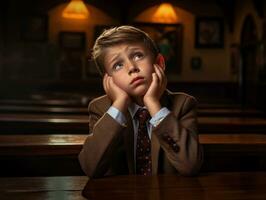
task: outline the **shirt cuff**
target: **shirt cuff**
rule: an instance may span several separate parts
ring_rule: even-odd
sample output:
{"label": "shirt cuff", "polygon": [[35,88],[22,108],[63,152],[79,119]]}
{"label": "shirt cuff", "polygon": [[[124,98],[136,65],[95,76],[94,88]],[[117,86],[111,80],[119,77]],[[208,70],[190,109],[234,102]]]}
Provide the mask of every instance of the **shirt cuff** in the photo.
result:
{"label": "shirt cuff", "polygon": [[160,110],[153,116],[149,122],[155,127],[159,125],[159,123],[170,113],[170,109],[169,111],[166,107],[162,107],[164,108],[160,108],[162,109]]}
{"label": "shirt cuff", "polygon": [[112,106],[107,110],[107,112],[108,114],[121,125],[124,126],[126,126],[126,119],[123,113],[121,112],[116,108]]}

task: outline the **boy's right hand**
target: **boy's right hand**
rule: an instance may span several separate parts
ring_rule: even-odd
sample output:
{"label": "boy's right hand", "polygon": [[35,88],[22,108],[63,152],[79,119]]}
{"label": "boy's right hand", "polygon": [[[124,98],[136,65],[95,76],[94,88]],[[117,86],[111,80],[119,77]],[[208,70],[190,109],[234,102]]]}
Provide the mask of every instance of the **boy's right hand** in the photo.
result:
{"label": "boy's right hand", "polygon": [[128,94],[114,83],[113,78],[107,74],[105,74],[103,80],[103,86],[105,91],[107,95],[112,101],[113,102],[112,106],[113,106],[122,112],[125,113],[128,107],[131,102],[131,100]]}

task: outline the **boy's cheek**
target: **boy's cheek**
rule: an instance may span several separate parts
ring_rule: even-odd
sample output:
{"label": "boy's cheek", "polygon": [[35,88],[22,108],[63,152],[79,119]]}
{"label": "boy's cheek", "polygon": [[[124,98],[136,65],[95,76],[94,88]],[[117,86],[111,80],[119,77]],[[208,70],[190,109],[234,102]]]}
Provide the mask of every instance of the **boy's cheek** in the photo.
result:
{"label": "boy's cheek", "polygon": [[126,88],[124,84],[122,84],[124,83],[120,81],[122,80],[113,79],[113,82],[121,89],[125,91],[125,87]]}

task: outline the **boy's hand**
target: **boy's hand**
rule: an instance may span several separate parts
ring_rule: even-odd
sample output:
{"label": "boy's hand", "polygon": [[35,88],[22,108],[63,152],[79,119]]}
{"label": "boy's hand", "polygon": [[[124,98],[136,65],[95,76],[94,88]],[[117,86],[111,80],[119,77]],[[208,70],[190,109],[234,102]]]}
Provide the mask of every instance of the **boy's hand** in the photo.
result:
{"label": "boy's hand", "polygon": [[143,100],[145,105],[149,111],[150,115],[153,116],[161,109],[160,99],[162,95],[166,88],[167,83],[167,79],[162,68],[159,65],[155,64],[154,63],[155,73],[152,74],[152,82],[148,90],[144,96]]}
{"label": "boy's hand", "polygon": [[105,91],[107,95],[112,101],[113,102],[112,106],[113,106],[122,112],[125,113],[131,101],[129,96],[125,91],[120,88],[113,82],[113,78],[110,76],[106,74],[105,73],[103,80],[103,86]]}

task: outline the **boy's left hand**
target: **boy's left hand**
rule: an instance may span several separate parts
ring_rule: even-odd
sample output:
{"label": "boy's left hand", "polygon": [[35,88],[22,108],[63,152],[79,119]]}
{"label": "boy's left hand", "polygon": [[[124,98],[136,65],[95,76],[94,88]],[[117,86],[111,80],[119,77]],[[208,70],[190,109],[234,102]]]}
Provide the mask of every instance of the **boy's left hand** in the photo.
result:
{"label": "boy's left hand", "polygon": [[143,99],[145,105],[149,111],[150,115],[153,116],[161,109],[160,99],[162,95],[166,88],[167,83],[167,79],[162,68],[157,64],[154,64],[154,67],[155,71],[152,75],[152,82],[148,90],[144,96]]}

